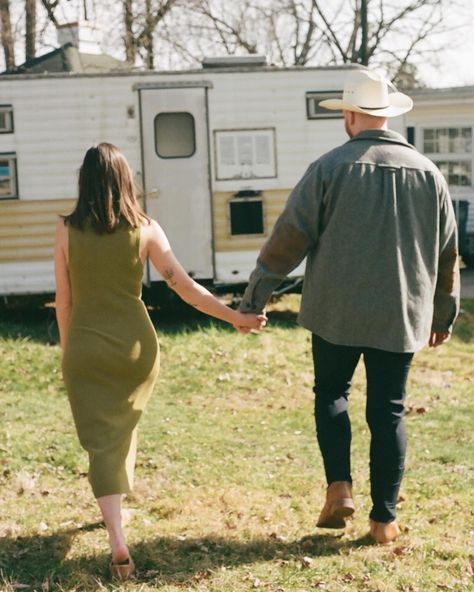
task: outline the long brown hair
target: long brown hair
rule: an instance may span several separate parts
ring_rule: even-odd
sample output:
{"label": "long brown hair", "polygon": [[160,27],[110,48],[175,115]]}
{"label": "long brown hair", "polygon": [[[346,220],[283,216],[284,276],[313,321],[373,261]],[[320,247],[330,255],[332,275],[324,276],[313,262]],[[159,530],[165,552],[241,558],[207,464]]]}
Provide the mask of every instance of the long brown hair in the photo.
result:
{"label": "long brown hair", "polygon": [[64,217],[65,223],[82,230],[88,222],[97,233],[113,233],[120,224],[136,228],[146,221],[150,222],[150,218],[142,212],[137,199],[131,169],[125,157],[116,146],[106,142],[90,147],[86,153],[79,174],[79,193],[77,203],[72,213]]}

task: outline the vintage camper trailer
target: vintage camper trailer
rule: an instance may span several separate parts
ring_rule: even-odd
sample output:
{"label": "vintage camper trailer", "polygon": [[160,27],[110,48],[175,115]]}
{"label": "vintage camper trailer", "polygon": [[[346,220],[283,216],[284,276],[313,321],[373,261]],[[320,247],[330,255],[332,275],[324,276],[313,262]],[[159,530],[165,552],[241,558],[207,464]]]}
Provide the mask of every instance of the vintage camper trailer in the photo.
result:
{"label": "vintage camper trailer", "polygon": [[[95,142],[110,141],[122,149],[136,173],[138,184],[144,187],[144,207],[164,228],[180,261],[195,279],[215,284],[237,284],[247,281],[259,249],[282,208],[290,190],[312,160],[344,139],[343,125],[332,113],[321,113],[317,101],[340,91],[348,68],[309,68],[283,69],[268,67],[253,58],[242,61],[207,62],[202,69],[176,73],[142,72],[87,75],[38,74],[3,76],[0,81],[2,133],[0,137],[0,291],[2,295],[54,291],[52,243],[58,213],[70,211],[77,191],[77,171],[86,149]],[[155,271],[149,268],[146,280],[151,283],[161,280]]]}
{"label": "vintage camper trailer", "polygon": [[[109,141],[120,147],[131,163],[143,193],[145,210],[162,224],[177,255],[189,273],[198,280],[216,286],[233,286],[246,282],[260,248],[283,207],[289,193],[310,162],[346,139],[339,113],[321,110],[317,101],[340,93],[345,75],[352,66],[319,68],[279,68],[266,66],[262,59],[252,57],[204,61],[202,69],[174,72],[116,72],[88,74],[19,74],[0,77],[0,295],[53,292],[54,288],[52,245],[57,215],[70,211],[77,193],[77,171],[86,149],[95,142]],[[459,99],[465,110],[453,109],[453,98],[447,93],[442,101],[428,92],[418,95],[418,106],[412,114],[392,121],[392,127],[404,134],[407,128],[419,148],[437,160],[456,189],[456,196],[472,203],[472,97]],[[146,282],[152,285],[162,280],[152,268],[147,270]],[[473,206],[469,210],[469,232],[474,233]]]}

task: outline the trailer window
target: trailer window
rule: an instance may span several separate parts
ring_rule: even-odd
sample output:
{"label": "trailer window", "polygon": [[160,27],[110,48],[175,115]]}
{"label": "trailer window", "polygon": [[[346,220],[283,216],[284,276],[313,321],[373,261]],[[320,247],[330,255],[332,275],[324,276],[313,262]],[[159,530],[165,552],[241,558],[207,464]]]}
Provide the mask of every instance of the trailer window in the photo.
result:
{"label": "trailer window", "polygon": [[215,130],[216,165],[216,176],[218,180],[272,178],[276,177],[275,129]]}
{"label": "trailer window", "polygon": [[14,198],[18,197],[17,192],[16,158],[15,155],[9,154],[0,154],[0,199]]}
{"label": "trailer window", "polygon": [[190,158],[195,152],[195,123],[193,115],[187,112],[170,112],[168,113],[161,113],[156,116],[154,121],[155,133],[155,147],[157,155],[162,158]]}
{"label": "trailer window", "polygon": [[320,101],[328,99],[342,99],[342,90],[337,90],[335,91],[312,91],[306,93],[306,105],[307,119],[313,120],[314,119],[334,119],[343,117],[342,111],[333,111],[319,106]]}
{"label": "trailer window", "polygon": [[13,133],[13,109],[12,105],[0,105],[0,133]]}

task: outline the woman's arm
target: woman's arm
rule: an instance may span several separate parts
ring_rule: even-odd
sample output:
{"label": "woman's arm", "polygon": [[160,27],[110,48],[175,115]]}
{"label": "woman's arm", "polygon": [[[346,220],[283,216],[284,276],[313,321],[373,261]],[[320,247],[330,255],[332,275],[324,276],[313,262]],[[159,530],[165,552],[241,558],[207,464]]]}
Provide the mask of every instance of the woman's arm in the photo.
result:
{"label": "woman's arm", "polygon": [[54,252],[56,291],[55,305],[57,322],[59,327],[60,341],[61,348],[64,349],[67,339],[70,318],[72,306],[72,298],[67,258],[68,238],[68,230],[62,219],[59,219],[56,229]]}
{"label": "woman's arm", "polygon": [[145,231],[147,238],[147,253],[156,269],[162,276],[168,285],[172,289],[188,304],[207,314],[230,323],[236,328],[245,332],[251,329],[259,329],[266,323],[265,315],[244,314],[228,307],[215,298],[207,289],[197,283],[189,276],[176,258],[172,251],[168,240],[164,232],[156,221],[152,221]]}

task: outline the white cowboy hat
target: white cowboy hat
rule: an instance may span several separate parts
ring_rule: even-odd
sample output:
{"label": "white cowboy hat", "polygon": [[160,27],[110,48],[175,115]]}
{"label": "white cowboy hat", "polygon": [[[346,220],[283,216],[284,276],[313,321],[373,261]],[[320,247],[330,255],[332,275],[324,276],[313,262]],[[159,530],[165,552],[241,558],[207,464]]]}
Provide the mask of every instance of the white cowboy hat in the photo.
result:
{"label": "white cowboy hat", "polygon": [[[395,117],[411,110],[413,106],[413,102],[411,98],[403,93],[397,91],[393,84],[372,70],[355,70],[348,75],[344,87],[342,99],[327,99],[319,102],[320,106],[330,110],[347,110],[382,117]],[[394,92],[389,93],[389,86]]]}

